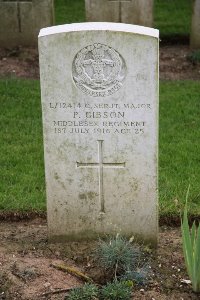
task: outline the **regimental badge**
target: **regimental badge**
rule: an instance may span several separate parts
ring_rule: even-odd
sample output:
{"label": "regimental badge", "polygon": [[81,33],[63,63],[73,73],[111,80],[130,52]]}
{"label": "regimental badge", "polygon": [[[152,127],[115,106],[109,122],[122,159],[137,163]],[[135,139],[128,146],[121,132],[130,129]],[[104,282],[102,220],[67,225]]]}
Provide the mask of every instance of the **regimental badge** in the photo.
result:
{"label": "regimental badge", "polygon": [[78,52],[74,59],[72,69],[73,75],[73,79],[77,87],[81,89],[85,94],[96,97],[102,97],[110,95],[114,93],[119,90],[122,86],[126,73],[126,68],[124,60],[120,54],[117,51],[110,47],[99,43],[95,43],[84,48]]}

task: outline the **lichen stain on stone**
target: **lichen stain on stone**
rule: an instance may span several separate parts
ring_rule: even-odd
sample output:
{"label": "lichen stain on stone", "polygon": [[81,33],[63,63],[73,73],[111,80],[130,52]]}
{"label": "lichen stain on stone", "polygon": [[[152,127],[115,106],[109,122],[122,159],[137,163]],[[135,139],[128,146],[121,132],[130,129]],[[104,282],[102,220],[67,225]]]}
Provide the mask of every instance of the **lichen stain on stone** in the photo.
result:
{"label": "lichen stain on stone", "polygon": [[139,186],[138,181],[139,180],[135,179],[130,183],[132,184],[130,184],[133,189],[133,191],[137,191]]}
{"label": "lichen stain on stone", "polygon": [[79,199],[83,200],[87,198],[86,194],[79,194]]}
{"label": "lichen stain on stone", "polygon": [[59,178],[59,177],[57,173],[55,173],[54,177],[57,181]]}
{"label": "lichen stain on stone", "polygon": [[88,192],[88,198],[91,200],[98,195],[96,194],[98,193],[93,192]]}
{"label": "lichen stain on stone", "polygon": [[89,222],[88,221],[88,217],[86,216],[80,216],[80,219],[85,223]]}
{"label": "lichen stain on stone", "polygon": [[68,183],[71,184],[73,183],[73,180],[71,179],[67,179]]}
{"label": "lichen stain on stone", "polygon": [[54,176],[55,180],[61,185],[64,190],[66,190],[64,183],[62,182],[60,177],[59,176],[57,172],[54,174]]}
{"label": "lichen stain on stone", "polygon": [[58,151],[59,158],[63,160],[63,162],[67,162],[67,157],[66,152],[68,151],[69,153],[72,148],[73,150],[76,145],[72,142],[71,144],[69,141],[65,141],[58,147],[57,151]]}
{"label": "lichen stain on stone", "polygon": [[84,200],[93,200],[97,195],[97,193],[93,192],[86,192],[88,193],[83,193],[79,194],[79,199]]}

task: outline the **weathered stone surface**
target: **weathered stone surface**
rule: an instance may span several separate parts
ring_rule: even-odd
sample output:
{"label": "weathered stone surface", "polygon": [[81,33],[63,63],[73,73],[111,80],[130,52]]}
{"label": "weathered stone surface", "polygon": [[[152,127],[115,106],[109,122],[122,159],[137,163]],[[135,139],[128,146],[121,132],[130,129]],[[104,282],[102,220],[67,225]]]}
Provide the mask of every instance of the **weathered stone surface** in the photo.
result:
{"label": "weathered stone surface", "polygon": [[53,240],[81,239],[92,238],[99,235],[120,233],[129,236],[135,235],[146,241],[156,244],[158,224],[157,211],[157,165],[158,103],[158,31],[150,28],[123,24],[103,23],[84,23],[52,27],[41,30],[39,38],[40,68],[42,99],[45,157],[49,238]]}
{"label": "weathered stone surface", "polygon": [[37,45],[38,39],[38,34],[41,28],[53,25],[54,19],[54,13],[53,0],[14,1],[4,1],[0,0],[0,43],[1,47],[12,47],[20,45],[27,46]]}
{"label": "weathered stone surface", "polygon": [[200,49],[200,0],[194,0],[193,2],[193,6],[192,23],[191,31],[190,44],[192,49]]}
{"label": "weathered stone surface", "polygon": [[119,22],[138,25],[146,26],[150,27],[153,26],[153,0],[147,0],[149,1],[143,0],[85,0],[86,13],[86,17],[87,21],[96,22],[96,21],[101,22]]}

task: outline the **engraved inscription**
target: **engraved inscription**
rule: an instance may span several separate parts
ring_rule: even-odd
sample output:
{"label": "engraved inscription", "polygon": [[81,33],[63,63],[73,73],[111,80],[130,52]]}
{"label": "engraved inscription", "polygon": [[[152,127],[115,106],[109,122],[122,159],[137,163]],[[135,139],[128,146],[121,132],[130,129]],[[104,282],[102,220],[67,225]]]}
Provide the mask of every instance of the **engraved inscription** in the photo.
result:
{"label": "engraved inscription", "polygon": [[121,163],[107,163],[103,162],[103,140],[97,140],[98,146],[98,162],[92,163],[84,163],[76,162],[76,167],[79,168],[98,168],[99,174],[99,197],[101,208],[100,212],[103,213],[105,213],[105,204],[104,195],[103,176],[103,172],[104,168],[125,168],[125,162]]}
{"label": "engraved inscription", "polygon": [[55,110],[64,110],[65,116],[62,120],[60,119],[53,121],[53,130],[55,134],[96,134],[101,135],[103,134],[142,135],[145,133],[148,128],[148,121],[147,123],[143,114],[139,118],[135,112],[145,112],[149,114],[152,109],[151,105],[148,103],[110,103],[88,103],[90,102],[72,104],[72,102],[50,102],[49,105],[50,109]]}
{"label": "engraved inscription", "polygon": [[104,97],[112,94],[119,90],[121,87],[126,74],[126,69],[124,60],[118,52],[112,48],[108,46],[99,43],[95,43],[84,48],[78,52],[74,59],[72,68],[73,76],[74,81],[77,87],[81,89],[84,93],[94,97]]}

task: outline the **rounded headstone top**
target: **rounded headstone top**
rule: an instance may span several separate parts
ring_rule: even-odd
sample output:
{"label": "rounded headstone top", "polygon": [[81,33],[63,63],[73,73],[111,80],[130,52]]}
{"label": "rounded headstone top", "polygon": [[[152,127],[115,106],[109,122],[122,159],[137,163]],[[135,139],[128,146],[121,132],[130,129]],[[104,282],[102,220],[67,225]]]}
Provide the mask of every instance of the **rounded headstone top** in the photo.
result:
{"label": "rounded headstone top", "polygon": [[129,24],[118,23],[102,22],[86,22],[84,23],[76,23],[61,25],[49,27],[41,29],[39,34],[39,38],[45,36],[62,33],[72,32],[83,31],[113,31],[122,32],[133,33],[143,35],[151,36],[157,38],[159,38],[159,30],[147,27]]}

